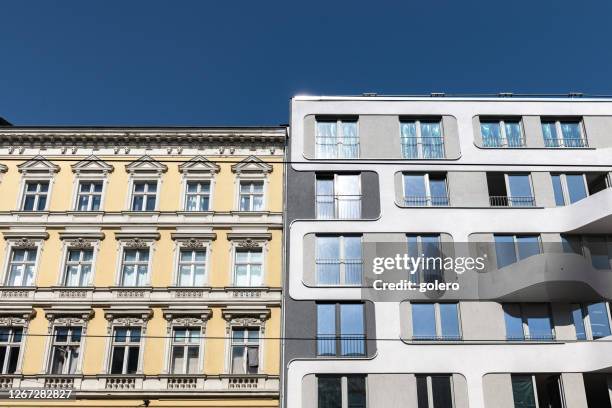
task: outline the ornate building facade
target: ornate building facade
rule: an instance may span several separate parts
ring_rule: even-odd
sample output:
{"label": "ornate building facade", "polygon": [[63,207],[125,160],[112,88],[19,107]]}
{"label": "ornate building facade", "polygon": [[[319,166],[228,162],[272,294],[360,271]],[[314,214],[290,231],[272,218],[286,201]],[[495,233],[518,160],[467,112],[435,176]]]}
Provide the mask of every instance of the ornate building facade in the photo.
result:
{"label": "ornate building facade", "polygon": [[[277,407],[279,398],[282,244],[283,153],[287,132],[285,127],[211,128],[44,128],[2,127],[0,133],[0,253],[2,260],[0,296],[0,388],[53,388],[73,390],[76,400],[61,402],[67,406],[124,406]],[[43,400],[21,402],[32,407],[44,405]]]}

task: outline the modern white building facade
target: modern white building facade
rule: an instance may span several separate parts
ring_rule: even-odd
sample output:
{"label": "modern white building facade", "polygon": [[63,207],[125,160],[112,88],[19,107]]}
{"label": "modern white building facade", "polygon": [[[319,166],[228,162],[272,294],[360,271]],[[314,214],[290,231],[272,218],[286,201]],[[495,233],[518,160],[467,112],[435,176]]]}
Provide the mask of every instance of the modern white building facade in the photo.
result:
{"label": "modern white building facade", "polygon": [[[609,301],[612,297],[612,188],[612,100],[580,98],[518,98],[384,97],[295,97],[291,103],[291,134],[287,151],[285,240],[286,274],[284,295],[283,402],[286,408],[417,408],[609,407],[612,387],[612,350]],[[424,268],[405,278],[416,283],[438,281],[459,283],[462,290],[380,295],[369,289],[373,258],[398,247],[410,254],[432,254],[461,249],[486,258],[485,272],[459,275],[443,268]]]}

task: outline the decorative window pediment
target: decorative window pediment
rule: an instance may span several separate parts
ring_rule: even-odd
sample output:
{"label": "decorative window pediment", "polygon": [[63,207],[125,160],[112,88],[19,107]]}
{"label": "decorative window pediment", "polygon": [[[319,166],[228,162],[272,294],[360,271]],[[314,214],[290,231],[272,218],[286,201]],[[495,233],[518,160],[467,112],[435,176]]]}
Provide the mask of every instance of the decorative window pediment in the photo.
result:
{"label": "decorative window pediment", "polygon": [[142,326],[143,330],[143,334],[146,330],[146,324],[152,317],[153,313],[151,309],[144,307],[131,307],[127,308],[119,307],[104,308],[104,318],[110,323],[107,328],[110,335],[112,327],[121,326]]}
{"label": "decorative window pediment", "polygon": [[25,175],[37,174],[38,175],[52,175],[60,171],[60,167],[46,159],[41,155],[37,155],[31,159],[17,166],[19,172]]}
{"label": "decorative window pediment", "polygon": [[114,167],[103,160],[94,155],[91,155],[76,163],[71,166],[72,170],[75,174],[100,174],[105,175],[112,172],[114,169]]}
{"label": "decorative window pediment", "polygon": [[254,307],[245,308],[237,307],[229,307],[222,309],[222,318],[227,321],[229,326],[263,326],[270,317],[271,313],[270,309]]}
{"label": "decorative window pediment", "polygon": [[212,176],[220,171],[220,166],[212,162],[203,156],[199,155],[194,157],[190,160],[178,166],[180,172],[184,174],[193,174],[208,175]]}
{"label": "decorative window pediment", "polygon": [[145,155],[130,163],[125,166],[126,170],[129,174],[155,174],[159,175],[167,171],[167,166],[151,157],[147,155]]}
{"label": "decorative window pediment", "polygon": [[273,169],[272,165],[268,164],[264,162],[260,159],[254,156],[250,156],[231,166],[232,172],[239,174],[266,174],[271,173]]}
{"label": "decorative window pediment", "polygon": [[66,307],[56,308],[53,307],[45,309],[45,316],[49,322],[49,326],[48,329],[50,334],[54,325],[76,326],[78,325],[85,326],[88,321],[94,316],[94,312],[91,308],[75,307]]}
{"label": "decorative window pediment", "polygon": [[169,332],[172,326],[204,326],[208,320],[212,317],[212,310],[206,307],[195,308],[189,307],[190,308],[182,307],[170,307],[162,310],[164,319],[168,321],[168,330]]}
{"label": "decorative window pediment", "polygon": [[251,249],[256,248],[260,248],[264,247],[266,242],[272,239],[272,233],[247,233],[237,232],[231,233],[231,232],[226,235],[228,240],[232,241],[237,248]]}
{"label": "decorative window pediment", "polygon": [[36,315],[36,311],[31,307],[18,307],[4,306],[0,311],[0,326],[24,326],[28,324]]}

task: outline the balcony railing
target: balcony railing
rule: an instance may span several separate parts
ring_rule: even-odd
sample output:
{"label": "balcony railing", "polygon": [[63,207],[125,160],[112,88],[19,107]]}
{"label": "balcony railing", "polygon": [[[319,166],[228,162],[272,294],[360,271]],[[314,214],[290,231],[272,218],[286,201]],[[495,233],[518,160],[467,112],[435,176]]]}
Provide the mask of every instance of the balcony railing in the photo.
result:
{"label": "balcony railing", "polygon": [[323,159],[344,159],[359,158],[359,137],[346,137],[342,138],[325,136],[316,136],[316,158]]}
{"label": "balcony railing", "polygon": [[[357,286],[362,284],[362,267],[363,263],[362,259],[316,259],[317,281],[318,285],[346,285]],[[342,277],[341,270],[342,266],[344,271],[344,276]]]}
{"label": "balcony railing", "polygon": [[361,218],[361,195],[317,195],[316,199],[317,219],[357,219]]}
{"label": "balcony railing", "polygon": [[490,207],[531,207],[535,206],[535,196],[489,196]]}
{"label": "balcony railing", "polygon": [[407,206],[419,207],[434,206],[448,206],[450,205],[448,196],[404,196],[404,205]]}
{"label": "balcony railing", "polygon": [[458,341],[462,340],[462,336],[460,335],[433,335],[435,336],[429,335],[413,335],[412,340],[415,341]]}
{"label": "balcony railing", "polygon": [[365,341],[365,336],[361,334],[357,335],[342,335],[338,336],[332,335],[317,335],[317,354],[320,356],[339,356],[343,357],[360,356],[365,356],[366,352]]}
{"label": "balcony railing", "polygon": [[444,141],[442,137],[402,137],[401,140],[402,154],[404,159],[440,159],[445,157],[444,145]]}
{"label": "balcony railing", "polygon": [[494,148],[516,148],[525,147],[525,140],[522,136],[520,137],[513,137],[505,140],[501,138],[497,137],[483,137],[483,147]]}
{"label": "balcony railing", "polygon": [[575,148],[588,147],[588,141],[584,138],[573,137],[553,138],[546,138],[545,136],[544,141],[546,147],[563,148]]}
{"label": "balcony railing", "polygon": [[556,339],[555,335],[551,333],[551,334],[532,335],[518,336],[511,336],[507,337],[507,341],[553,341]]}

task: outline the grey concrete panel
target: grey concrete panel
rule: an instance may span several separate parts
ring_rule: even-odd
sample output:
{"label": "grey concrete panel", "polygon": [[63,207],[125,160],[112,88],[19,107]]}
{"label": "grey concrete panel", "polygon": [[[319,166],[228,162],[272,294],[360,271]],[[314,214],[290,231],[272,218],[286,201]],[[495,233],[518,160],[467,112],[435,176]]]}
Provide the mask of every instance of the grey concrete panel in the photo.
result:
{"label": "grey concrete panel", "polygon": [[514,408],[514,402],[512,390],[511,374],[488,374],[483,377],[483,387],[485,403],[485,408]]}

